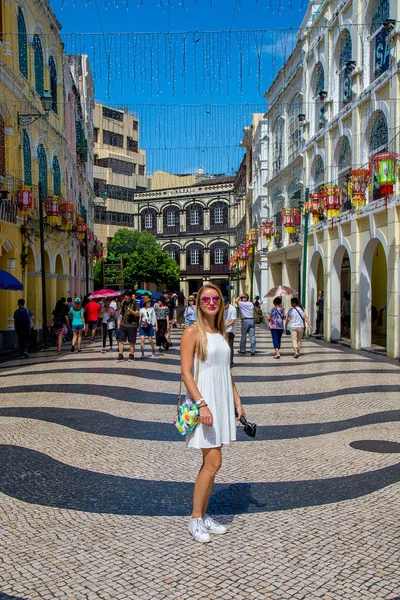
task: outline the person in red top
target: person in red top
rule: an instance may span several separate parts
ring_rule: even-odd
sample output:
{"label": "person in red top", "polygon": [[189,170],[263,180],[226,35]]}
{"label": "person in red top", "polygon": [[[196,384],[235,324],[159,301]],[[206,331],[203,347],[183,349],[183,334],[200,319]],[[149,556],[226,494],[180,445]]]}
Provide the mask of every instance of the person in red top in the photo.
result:
{"label": "person in red top", "polygon": [[94,342],[96,332],[98,325],[98,321],[100,313],[102,309],[100,304],[94,300],[90,300],[86,306],[85,309],[89,331],[91,336],[90,342]]}

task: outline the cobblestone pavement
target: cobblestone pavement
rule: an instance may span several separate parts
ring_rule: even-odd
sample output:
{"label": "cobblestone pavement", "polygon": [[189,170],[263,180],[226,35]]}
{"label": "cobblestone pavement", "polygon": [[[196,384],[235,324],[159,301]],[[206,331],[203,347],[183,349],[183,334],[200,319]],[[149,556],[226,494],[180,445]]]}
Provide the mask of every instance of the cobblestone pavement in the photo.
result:
{"label": "cobblestone pavement", "polygon": [[179,332],[174,333],[174,345],[169,353],[154,360],[115,363],[115,353],[101,354],[99,344],[85,343],[82,354],[71,354],[67,346],[59,357],[50,349],[24,361],[12,360],[0,364],[0,600],[90,600],[94,599],[219,600],[302,600],[400,600],[399,501],[400,461],[399,426],[400,368],[393,362],[308,339],[301,359],[294,360],[286,337],[281,361],[273,360],[269,333],[259,327],[257,356],[237,356],[233,372],[250,420],[258,422],[257,440],[249,440],[240,430],[238,442],[223,449],[224,463],[212,496],[211,510],[230,530],[206,546],[192,542],[187,529],[193,483],[199,464],[199,451],[187,450],[171,424],[179,380],[178,346]]}

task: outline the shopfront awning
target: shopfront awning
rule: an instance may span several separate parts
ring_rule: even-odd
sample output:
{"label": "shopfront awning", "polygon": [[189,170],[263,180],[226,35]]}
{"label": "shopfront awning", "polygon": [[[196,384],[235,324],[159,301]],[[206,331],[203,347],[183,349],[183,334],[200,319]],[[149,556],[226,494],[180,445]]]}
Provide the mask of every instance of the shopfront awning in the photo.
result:
{"label": "shopfront awning", "polygon": [[0,270],[0,290],[9,290],[16,291],[23,290],[23,285],[20,281],[7,271]]}

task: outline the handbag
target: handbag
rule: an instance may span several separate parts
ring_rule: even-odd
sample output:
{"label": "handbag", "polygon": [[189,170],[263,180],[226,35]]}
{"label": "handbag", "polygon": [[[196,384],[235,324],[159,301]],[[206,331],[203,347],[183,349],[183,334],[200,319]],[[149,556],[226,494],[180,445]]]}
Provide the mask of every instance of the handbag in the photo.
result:
{"label": "handbag", "polygon": [[[240,419],[240,423],[244,426],[244,433],[248,436],[254,438],[255,438],[256,434],[257,427],[256,423],[252,423],[248,421],[247,420],[243,415]],[[238,416],[238,414],[236,408],[235,409],[235,415]]]}
{"label": "handbag", "polygon": [[109,319],[107,322],[107,329],[108,331],[115,330],[116,328],[116,320],[114,319]]}
{"label": "handbag", "polygon": [[148,327],[149,327],[149,323],[146,321],[141,321],[141,325],[140,326],[144,329]]}
{"label": "handbag", "polygon": [[[180,434],[185,436],[191,434],[199,423],[200,421],[200,417],[199,410],[192,398],[187,397],[181,402],[182,382],[182,378],[181,376],[179,391],[177,406],[177,412],[173,420],[174,425],[178,430]],[[196,365],[195,383],[197,384],[199,367],[199,359],[197,356]]]}

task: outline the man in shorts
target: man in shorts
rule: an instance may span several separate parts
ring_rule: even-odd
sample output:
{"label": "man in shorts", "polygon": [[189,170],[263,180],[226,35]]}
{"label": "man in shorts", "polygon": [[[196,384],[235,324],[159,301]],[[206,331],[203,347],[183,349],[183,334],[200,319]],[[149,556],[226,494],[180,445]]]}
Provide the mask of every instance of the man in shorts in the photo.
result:
{"label": "man in shorts", "polygon": [[95,342],[95,337],[96,331],[98,327],[99,316],[101,311],[101,305],[94,300],[90,300],[86,306],[85,309],[87,320],[88,325],[88,329],[91,335],[90,342]]}
{"label": "man in shorts", "polygon": [[132,362],[134,359],[135,346],[139,321],[140,308],[139,304],[136,300],[136,296],[134,292],[130,291],[126,291],[124,300],[121,305],[121,313],[119,319],[119,352],[117,362],[123,362],[124,360],[123,354],[124,348],[124,344],[127,340],[131,348],[127,362]]}

